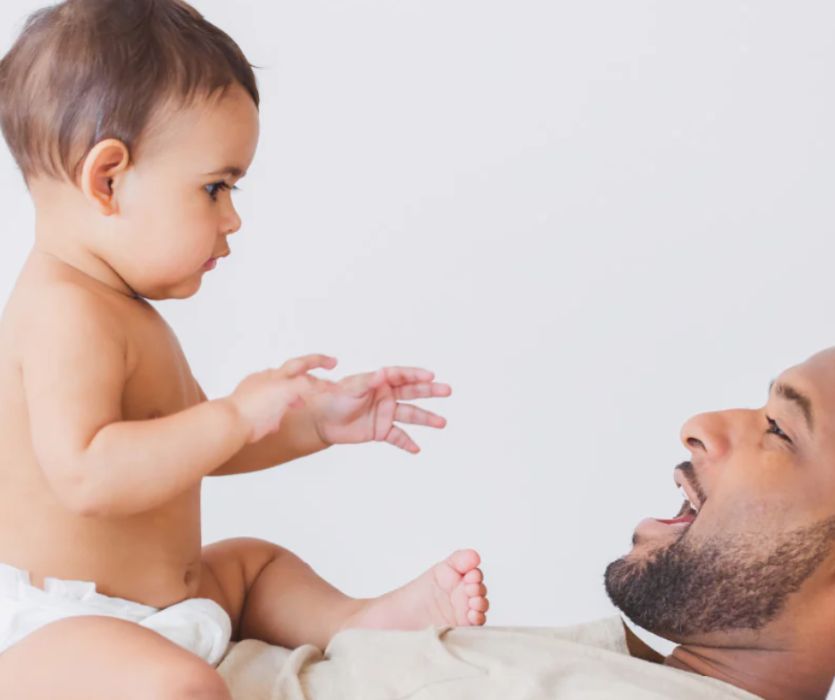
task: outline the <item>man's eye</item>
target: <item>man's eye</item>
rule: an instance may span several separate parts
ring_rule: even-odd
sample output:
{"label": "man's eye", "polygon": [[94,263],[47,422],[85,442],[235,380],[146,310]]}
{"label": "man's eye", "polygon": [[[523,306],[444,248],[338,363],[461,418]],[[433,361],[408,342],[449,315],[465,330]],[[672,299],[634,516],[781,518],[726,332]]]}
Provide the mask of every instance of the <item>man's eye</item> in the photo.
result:
{"label": "man's eye", "polygon": [[217,193],[222,190],[236,190],[240,189],[236,186],[230,186],[224,181],[220,181],[206,186],[206,190],[212,200],[215,201],[217,200]]}
{"label": "man's eye", "polygon": [[787,442],[791,443],[791,439],[781,430],[777,422],[770,417],[766,416],[767,421],[769,426],[767,433],[771,433],[776,435]]}

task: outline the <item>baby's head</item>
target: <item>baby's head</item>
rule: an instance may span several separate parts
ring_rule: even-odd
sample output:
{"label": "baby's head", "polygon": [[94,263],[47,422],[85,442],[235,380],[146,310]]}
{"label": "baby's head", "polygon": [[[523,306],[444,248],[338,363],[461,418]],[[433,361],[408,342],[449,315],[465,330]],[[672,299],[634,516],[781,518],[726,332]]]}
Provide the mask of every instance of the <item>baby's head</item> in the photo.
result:
{"label": "baby's head", "polygon": [[181,0],[68,0],[32,13],[16,42],[0,63],[0,127],[35,203],[37,246],[127,294],[154,299],[189,297],[198,290],[207,260],[227,253],[226,236],[236,231],[241,223],[232,203],[230,189],[249,167],[257,147],[259,94],[251,65],[233,40]]}

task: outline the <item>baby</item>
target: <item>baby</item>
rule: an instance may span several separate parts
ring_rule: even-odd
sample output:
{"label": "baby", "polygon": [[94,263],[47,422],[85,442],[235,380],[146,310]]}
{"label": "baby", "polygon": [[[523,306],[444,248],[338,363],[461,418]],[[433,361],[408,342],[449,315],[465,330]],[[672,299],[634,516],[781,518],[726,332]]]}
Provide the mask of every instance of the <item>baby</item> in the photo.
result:
{"label": "baby", "polygon": [[350,627],[407,629],[484,624],[488,604],[477,552],[462,549],[403,587],[375,599],[354,599],[333,588],[291,552],[259,538],[236,538],[201,547],[200,490],[202,477],[262,470],[340,443],[385,441],[416,454],[418,447],[394,421],[443,428],[445,419],[402,401],[450,395],[451,389],[422,368],[391,367],[333,382],[310,375],[311,370],[335,368],[335,358],[312,354],[248,376],[227,396],[209,401],[194,378],[174,332],[148,300],[191,297],[200,289],[202,277],[230,252],[228,237],[242,226],[229,192],[253,162],[259,131],[259,96],[252,68],[235,42],[182,0],[70,0],[35,12],[0,65],[0,126],[35,204],[35,243],[17,279],[0,320],[0,484],[0,698],[124,699],[231,698],[216,668],[230,640],[252,638],[287,647],[310,643],[324,648],[337,631]]}

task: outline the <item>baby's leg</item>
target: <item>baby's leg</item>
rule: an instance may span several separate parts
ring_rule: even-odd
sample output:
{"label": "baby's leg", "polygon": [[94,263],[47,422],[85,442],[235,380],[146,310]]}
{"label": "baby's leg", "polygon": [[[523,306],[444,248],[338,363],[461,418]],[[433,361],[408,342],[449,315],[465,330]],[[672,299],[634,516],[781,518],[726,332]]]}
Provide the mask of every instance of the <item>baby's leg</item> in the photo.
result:
{"label": "baby's leg", "polygon": [[0,654],[0,697],[18,700],[42,700],[46,698],[60,698],[64,700],[148,700],[181,700],[185,698],[212,700],[232,700],[222,676],[201,658],[153,631],[134,623],[113,617],[85,615],[61,619],[39,628]]}
{"label": "baby's leg", "polygon": [[431,568],[409,583],[379,597],[365,600],[359,610],[343,623],[342,628],[419,629],[431,625],[437,627],[479,626],[485,624],[489,603],[482,573],[478,566],[481,557],[473,550],[459,550]]}
{"label": "baby's leg", "polygon": [[[324,650],[334,633],[347,628],[421,629],[427,626],[456,626],[483,625],[489,605],[477,554],[474,550],[460,550],[428,570],[409,584],[377,598],[359,599],[349,598],[321,578],[304,562],[291,552],[271,543],[261,542],[273,552],[266,564],[261,564],[254,578],[246,580],[240,619],[239,639],[256,638],[269,643],[292,648],[309,642]],[[227,555],[230,563],[235,563],[235,556]],[[225,565],[212,564],[218,571]],[[237,567],[246,571],[253,567]]]}

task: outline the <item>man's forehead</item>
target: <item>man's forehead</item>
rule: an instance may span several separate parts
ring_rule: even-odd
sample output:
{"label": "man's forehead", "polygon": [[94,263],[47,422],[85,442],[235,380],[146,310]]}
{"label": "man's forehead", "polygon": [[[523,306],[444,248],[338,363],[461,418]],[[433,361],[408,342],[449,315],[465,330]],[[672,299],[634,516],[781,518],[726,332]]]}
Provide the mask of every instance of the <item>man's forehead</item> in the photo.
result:
{"label": "man's forehead", "polygon": [[830,347],[812,355],[803,362],[788,369],[784,373],[792,373],[801,374],[817,384],[835,384],[835,347]]}
{"label": "man's forehead", "polygon": [[785,370],[771,382],[769,389],[773,388],[776,395],[794,400],[801,408],[804,402],[808,404],[803,412],[812,413],[819,418],[822,423],[831,425],[835,419],[835,348],[828,348],[810,357],[806,360]]}

